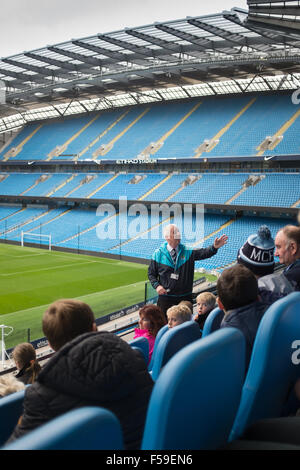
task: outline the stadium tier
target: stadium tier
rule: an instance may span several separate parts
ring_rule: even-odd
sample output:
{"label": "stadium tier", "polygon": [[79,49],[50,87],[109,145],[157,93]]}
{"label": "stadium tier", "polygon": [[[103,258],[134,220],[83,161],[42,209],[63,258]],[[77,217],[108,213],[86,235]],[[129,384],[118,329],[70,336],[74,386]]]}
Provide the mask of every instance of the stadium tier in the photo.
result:
{"label": "stadium tier", "polygon": [[[164,158],[197,158],[204,155],[208,158],[213,157],[225,157],[257,155],[296,154],[300,152],[300,147],[296,137],[300,129],[299,106],[293,103],[290,95],[283,94],[249,96],[208,98],[194,99],[180,102],[137,106],[128,109],[108,111],[39,124],[30,124],[24,127],[8,145],[0,151],[1,160],[31,160],[81,160],[130,159],[139,157]],[[266,138],[273,139],[268,146],[264,147]]]}
{"label": "stadium tier", "polygon": [[21,210],[22,206],[1,206],[0,204],[0,217],[3,228],[4,227],[3,223],[6,219],[8,217],[17,212]]}
{"label": "stadium tier", "polygon": [[[130,215],[129,213],[113,214],[102,213],[92,208],[70,208],[66,206],[55,209],[29,207],[25,208],[12,207],[6,208],[1,206],[0,238],[20,242],[22,231],[26,234],[24,242],[43,245],[49,242],[37,235],[51,235],[51,245],[59,247],[98,253],[100,252],[121,256],[150,259],[154,251],[163,241],[163,227],[170,222],[170,218],[161,214],[154,220],[152,213]],[[184,219],[179,221],[182,225],[183,240],[195,248],[212,244],[216,236],[226,232],[230,241],[224,249],[211,259],[195,263],[197,268],[203,268],[209,271],[216,269],[220,270],[236,261],[237,250],[242,242],[246,240],[251,233],[255,233],[261,224],[267,224],[274,236],[279,229],[287,223],[294,223],[294,221],[261,217],[249,217],[245,216],[237,219],[226,215],[217,215],[205,214],[203,220],[197,222],[194,216],[190,218],[186,214]],[[30,237],[31,232],[36,239]]]}
{"label": "stadium tier", "polygon": [[[103,33],[0,58],[0,215],[1,301],[0,376],[17,371],[16,378],[32,385],[17,393],[0,389],[0,446],[4,449],[154,450],[142,455],[143,462],[196,464],[196,450],[258,450],[300,449],[296,433],[271,428],[272,417],[289,426],[299,413],[299,402],[294,393],[299,383],[300,294],[286,280],[297,281],[297,229],[279,233],[274,252],[266,225],[274,238],[285,225],[300,225],[300,145],[299,0],[247,0],[248,11],[237,6],[217,13]],[[223,233],[216,254],[189,267],[192,258],[180,251],[173,270],[160,265],[157,293],[146,274],[153,254],[167,238],[172,258],[175,244],[163,232],[170,222],[178,226],[183,244],[193,249],[210,247]],[[170,322],[161,328],[154,339],[155,324],[142,307],[159,299],[158,305],[168,308],[167,302],[191,297],[200,318],[170,328]],[[57,299],[77,299],[87,303],[94,312],[97,328],[106,332],[107,342],[88,343],[102,336],[89,333],[92,322],[79,321],[86,308],[75,309],[76,324],[73,329],[72,302],[67,301],[67,315],[61,302],[56,315],[49,305]],[[260,274],[276,252],[276,277],[265,276],[258,283],[248,270],[238,265],[239,276],[225,284],[242,245],[249,254],[249,269]],[[43,377],[39,376],[33,360],[17,360],[15,345],[29,341],[40,353]],[[138,466],[141,456],[105,455],[105,463],[131,463]],[[209,302],[198,293],[215,294],[209,315],[198,305],[203,302],[208,310]],[[62,413],[83,403],[100,405]],[[184,284],[194,275],[193,295]],[[135,327],[152,324],[146,339],[144,330]],[[93,349],[95,344],[104,350],[100,359]],[[109,332],[123,337],[115,343]],[[144,360],[129,349],[142,351]],[[92,386],[84,390],[82,378]],[[134,387],[127,386],[126,372]],[[10,437],[26,434],[12,442]],[[65,17],[66,31],[71,17]],[[263,433],[270,433],[262,443]]]}
{"label": "stadium tier", "polygon": [[16,193],[20,195],[29,190],[33,185],[37,184],[37,183],[42,175],[38,174],[26,173],[27,174],[18,173],[8,174],[10,173],[5,173],[1,175],[1,194],[6,195],[15,195]]}
{"label": "stadium tier", "polygon": [[73,198],[106,199],[116,200],[122,196],[131,201],[138,200],[157,202],[188,203],[219,204],[276,207],[298,207],[300,202],[300,194],[299,173],[238,173],[234,174],[224,173],[176,173],[172,172],[144,173],[133,173],[121,172],[99,173],[64,173],[58,174],[46,173],[42,174],[2,173],[0,184],[0,195],[44,196]]}
{"label": "stadium tier", "polygon": [[153,187],[164,179],[164,175],[158,174],[139,174],[129,173],[125,174],[119,173],[112,178],[111,182],[104,187],[99,190],[91,197],[101,199],[116,199],[116,196],[126,196],[130,200],[135,200],[141,197],[153,188]]}

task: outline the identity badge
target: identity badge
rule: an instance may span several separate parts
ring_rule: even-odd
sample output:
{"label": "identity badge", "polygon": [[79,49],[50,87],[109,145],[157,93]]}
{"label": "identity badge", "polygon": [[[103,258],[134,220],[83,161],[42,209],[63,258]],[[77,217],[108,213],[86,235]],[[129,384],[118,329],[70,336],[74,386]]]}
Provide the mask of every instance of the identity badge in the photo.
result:
{"label": "identity badge", "polygon": [[172,273],[170,276],[171,279],[178,280],[179,279],[179,275],[175,273]]}

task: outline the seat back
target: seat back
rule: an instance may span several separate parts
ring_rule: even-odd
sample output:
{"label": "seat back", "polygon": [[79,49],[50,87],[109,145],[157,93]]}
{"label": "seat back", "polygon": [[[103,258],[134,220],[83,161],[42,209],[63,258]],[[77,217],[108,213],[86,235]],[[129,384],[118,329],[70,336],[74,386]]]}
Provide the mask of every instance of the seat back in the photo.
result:
{"label": "seat back", "polygon": [[155,337],[155,342],[152,354],[151,360],[148,366],[148,370],[151,371],[153,367],[154,360],[160,340],[165,333],[169,330],[168,325],[164,325],[158,332],[156,338]]}
{"label": "seat back", "polygon": [[216,308],[212,310],[205,321],[202,333],[202,337],[204,337],[213,332],[219,329],[223,318],[224,316],[224,311],[217,307]]}
{"label": "seat back", "polygon": [[84,407],[72,410],[54,419],[23,436],[11,443],[5,446],[0,450],[116,450],[114,449],[123,450],[123,440],[121,428],[119,421],[113,413],[106,409],[99,407]]}
{"label": "seat back", "polygon": [[173,356],[165,366],[154,385],[148,408],[142,444],[142,450],[159,450],[216,449],[226,444],[238,407],[240,400],[245,370],[245,342],[243,334],[239,330],[232,328],[226,328],[215,332],[205,338],[195,341],[182,349]]}
{"label": "seat back", "polygon": [[200,339],[201,335],[200,331],[199,326],[195,321],[187,321],[175,327],[171,328],[163,334],[157,346],[157,350],[154,357],[152,370],[151,372],[152,378],[155,382],[161,370],[173,355],[185,346],[198,339]]}
{"label": "seat back", "polygon": [[23,412],[24,390],[13,393],[4,397],[0,399],[0,424],[1,422],[0,431],[0,445],[3,445],[5,441],[9,438],[15,427],[19,419]]}
{"label": "seat back", "polygon": [[147,339],[147,338],[140,336],[142,337],[138,337],[128,342],[129,345],[134,348],[140,350],[144,357],[146,362],[146,364],[148,364],[149,358],[149,343]]}
{"label": "seat back", "polygon": [[279,417],[290,391],[300,374],[299,363],[292,360],[293,350],[293,343],[300,340],[300,292],[293,292],[270,306],[263,316],[256,334],[249,366],[242,393],[241,401],[229,440],[237,439],[249,425],[260,419],[266,418]]}

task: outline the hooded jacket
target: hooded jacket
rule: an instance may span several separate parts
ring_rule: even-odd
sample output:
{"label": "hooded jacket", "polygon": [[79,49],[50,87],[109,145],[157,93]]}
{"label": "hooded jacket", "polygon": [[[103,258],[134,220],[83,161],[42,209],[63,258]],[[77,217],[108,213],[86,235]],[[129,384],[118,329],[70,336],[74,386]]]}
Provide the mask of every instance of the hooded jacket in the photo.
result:
{"label": "hooded jacket", "polygon": [[300,259],[297,259],[295,262],[285,268],[284,273],[284,274],[294,287],[296,291],[300,291]]}
{"label": "hooded jacket", "polygon": [[294,291],[294,287],[283,273],[273,273],[268,275],[260,277],[258,280],[258,286],[260,297],[263,302],[272,303]]}
{"label": "hooded jacket", "polygon": [[39,375],[36,382],[26,389],[24,401],[24,411],[21,423],[17,426],[9,440],[10,442],[52,419],[72,409],[84,406],[100,406],[108,409],[116,415],[120,422],[122,427],[125,449],[139,449],[142,437],[147,407],[153,385],[144,360],[139,352],[135,351],[123,340],[112,333],[106,332],[92,332],[83,334],[65,345],[46,363]]}
{"label": "hooded jacket", "polygon": [[247,372],[251,356],[252,350],[258,327],[262,317],[270,304],[255,301],[245,306],[230,310],[227,311],[221,323],[221,328],[228,327],[233,327],[239,329],[243,334],[245,338],[246,352],[245,367]]}
{"label": "hooded jacket", "polygon": [[[180,243],[179,242],[177,257],[175,266],[167,247],[167,242],[164,242],[153,254],[148,270],[148,278],[155,290],[161,284],[166,290],[168,296],[183,296],[191,294],[193,289],[194,267],[195,261],[211,257],[217,253],[217,249],[215,249],[213,245],[207,248],[191,249]],[[173,278],[172,274],[176,274],[177,279]]]}

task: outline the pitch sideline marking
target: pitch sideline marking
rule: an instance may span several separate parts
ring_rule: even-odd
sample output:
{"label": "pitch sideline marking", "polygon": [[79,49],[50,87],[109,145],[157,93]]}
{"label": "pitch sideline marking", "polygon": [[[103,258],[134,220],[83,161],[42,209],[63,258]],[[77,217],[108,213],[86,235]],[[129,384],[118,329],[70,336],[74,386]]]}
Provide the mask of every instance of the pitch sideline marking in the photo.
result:
{"label": "pitch sideline marking", "polygon": [[85,262],[65,264],[66,265],[57,265],[45,268],[41,268],[33,270],[27,270],[10,273],[0,273],[0,275],[5,277],[14,275],[19,274],[25,274],[37,272],[50,270],[63,268],[72,266],[73,268],[76,264],[76,266],[80,266],[86,264],[95,263],[98,261],[85,261]]}
{"label": "pitch sideline marking", "polygon": [[[135,265],[141,265],[138,263],[119,260],[102,258],[100,257],[96,260],[87,260],[86,257],[80,257],[75,253],[70,253],[71,256],[64,255],[56,252],[51,251],[51,252],[47,251],[43,253],[34,254],[22,255],[17,255],[17,256],[5,254],[7,258],[11,257],[12,258],[29,258],[35,256],[41,256],[43,255],[60,257],[61,258],[70,259],[72,255],[76,256],[76,260],[84,260],[92,262],[97,262],[103,264],[107,264],[114,265],[112,264],[121,265],[124,263],[129,263],[130,265],[134,264]],[[93,258],[93,256],[90,257]]]}

